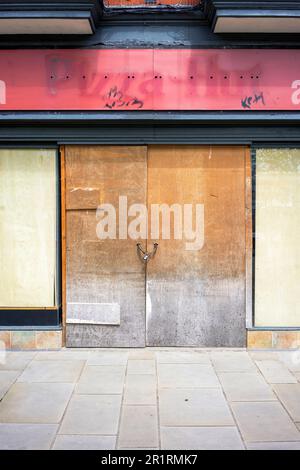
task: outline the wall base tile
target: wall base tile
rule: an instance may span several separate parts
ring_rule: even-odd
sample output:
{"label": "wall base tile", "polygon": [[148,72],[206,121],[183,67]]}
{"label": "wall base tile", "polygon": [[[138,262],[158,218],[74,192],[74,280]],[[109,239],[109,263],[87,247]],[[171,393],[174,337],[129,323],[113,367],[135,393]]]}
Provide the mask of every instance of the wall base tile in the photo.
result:
{"label": "wall base tile", "polygon": [[20,350],[27,350],[36,349],[35,332],[33,331],[12,331],[11,334],[11,349]]}
{"label": "wall base tile", "polygon": [[300,347],[300,331],[287,330],[283,331],[259,330],[249,330],[247,333],[247,349],[295,349]]}
{"label": "wall base tile", "polygon": [[[46,331],[41,330],[37,331],[31,330],[15,330],[11,331],[7,330],[0,330],[0,346],[3,345],[5,349],[20,350],[43,350],[60,349],[62,346],[62,330]],[[292,331],[250,330],[247,333],[247,349],[293,349],[300,348],[300,331],[290,330]]]}
{"label": "wall base tile", "polygon": [[295,349],[300,347],[300,331],[276,331],[278,332],[273,332],[273,348],[278,349]]}
{"label": "wall base tile", "polygon": [[11,331],[0,331],[0,350],[3,349],[10,349],[11,347]]}
{"label": "wall base tile", "polygon": [[248,331],[247,334],[247,347],[250,349],[271,349],[272,347],[272,332],[270,331]]}
{"label": "wall base tile", "polygon": [[0,350],[2,348],[9,350],[56,350],[62,348],[62,330],[49,331],[37,330],[39,331],[29,330],[0,330]]}
{"label": "wall base tile", "polygon": [[36,348],[39,349],[60,349],[62,346],[62,331],[37,331],[36,334]]}

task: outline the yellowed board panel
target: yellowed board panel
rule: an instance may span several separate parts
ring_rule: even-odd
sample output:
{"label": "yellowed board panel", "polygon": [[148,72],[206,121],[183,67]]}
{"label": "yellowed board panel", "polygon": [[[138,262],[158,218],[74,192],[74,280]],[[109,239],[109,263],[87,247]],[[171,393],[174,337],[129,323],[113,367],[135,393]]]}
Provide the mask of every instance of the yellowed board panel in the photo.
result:
{"label": "yellowed board panel", "polygon": [[50,307],[55,305],[56,246],[56,150],[22,149],[1,149],[0,154],[0,264],[1,268],[0,291],[0,307]]}
{"label": "yellowed board panel", "polygon": [[259,149],[256,154],[256,215],[255,230],[256,234],[255,253],[255,326],[300,327],[300,291],[299,287],[300,273],[300,149]]}

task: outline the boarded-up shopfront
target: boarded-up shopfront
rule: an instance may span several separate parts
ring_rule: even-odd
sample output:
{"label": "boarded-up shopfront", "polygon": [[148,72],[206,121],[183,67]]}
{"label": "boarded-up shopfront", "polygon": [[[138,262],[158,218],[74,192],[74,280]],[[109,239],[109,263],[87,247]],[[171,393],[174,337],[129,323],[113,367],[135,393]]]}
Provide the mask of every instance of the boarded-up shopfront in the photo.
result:
{"label": "boarded-up shopfront", "polygon": [[[300,344],[299,270],[300,262],[300,57],[299,14],[291,17],[290,10],[278,9],[278,2],[268,2],[268,8],[248,3],[242,18],[235,14],[237,2],[194,1],[162,2],[159,17],[155,13],[155,2],[107,0],[105,4],[97,0],[59,2],[59,22],[44,0],[33,2],[34,15],[7,17],[11,2],[5,2],[5,12],[0,5],[0,31],[2,41],[0,64],[0,348],[53,349],[61,347],[213,347],[298,348]],[[129,5],[143,8],[133,13],[118,11]]]}
{"label": "boarded-up shopfront", "polygon": [[[71,346],[196,346],[245,346],[245,168],[249,152],[246,147],[179,146],[117,147],[105,146],[67,146],[65,150],[66,181],[67,271],[67,344]],[[140,255],[136,240],[130,236],[130,225],[136,218],[136,212],[129,209],[138,204],[145,205],[148,214],[141,214],[138,224],[143,225],[148,215],[148,237],[142,241],[144,252],[151,252],[154,243],[158,243],[155,255],[146,262]],[[98,239],[97,234],[97,207],[104,203],[116,208],[117,227],[111,239]],[[197,203],[202,215],[191,222],[198,233],[192,237],[201,236],[196,246],[180,232],[183,226],[178,227],[178,217],[184,222],[183,209],[188,206],[195,212]],[[151,213],[157,204],[161,210],[172,208],[170,233],[165,236],[161,222],[158,234],[151,234]],[[120,197],[127,199],[125,226],[120,217]]]}

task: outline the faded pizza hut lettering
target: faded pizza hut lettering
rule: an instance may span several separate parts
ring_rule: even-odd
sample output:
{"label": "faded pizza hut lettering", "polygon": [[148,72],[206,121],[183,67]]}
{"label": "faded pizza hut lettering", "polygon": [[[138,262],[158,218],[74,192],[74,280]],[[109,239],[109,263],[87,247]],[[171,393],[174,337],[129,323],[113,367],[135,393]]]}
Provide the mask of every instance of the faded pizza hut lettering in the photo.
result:
{"label": "faded pizza hut lettering", "polygon": [[6,104],[6,83],[2,80],[0,80],[0,104]]}
{"label": "faded pizza hut lettering", "polygon": [[291,87],[294,91],[292,93],[291,100],[294,105],[299,105],[300,103],[300,80],[295,80],[294,82],[293,80]]}

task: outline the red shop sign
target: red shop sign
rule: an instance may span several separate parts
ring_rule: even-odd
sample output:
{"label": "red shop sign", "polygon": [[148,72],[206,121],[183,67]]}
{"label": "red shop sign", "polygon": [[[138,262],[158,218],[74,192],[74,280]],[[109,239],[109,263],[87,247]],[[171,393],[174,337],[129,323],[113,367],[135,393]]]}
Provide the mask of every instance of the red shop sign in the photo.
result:
{"label": "red shop sign", "polygon": [[65,50],[0,50],[0,110],[176,110],[298,110],[300,106],[300,50],[223,50],[212,49],[208,50],[168,49],[161,50],[143,49],[84,50],[79,49]]}

